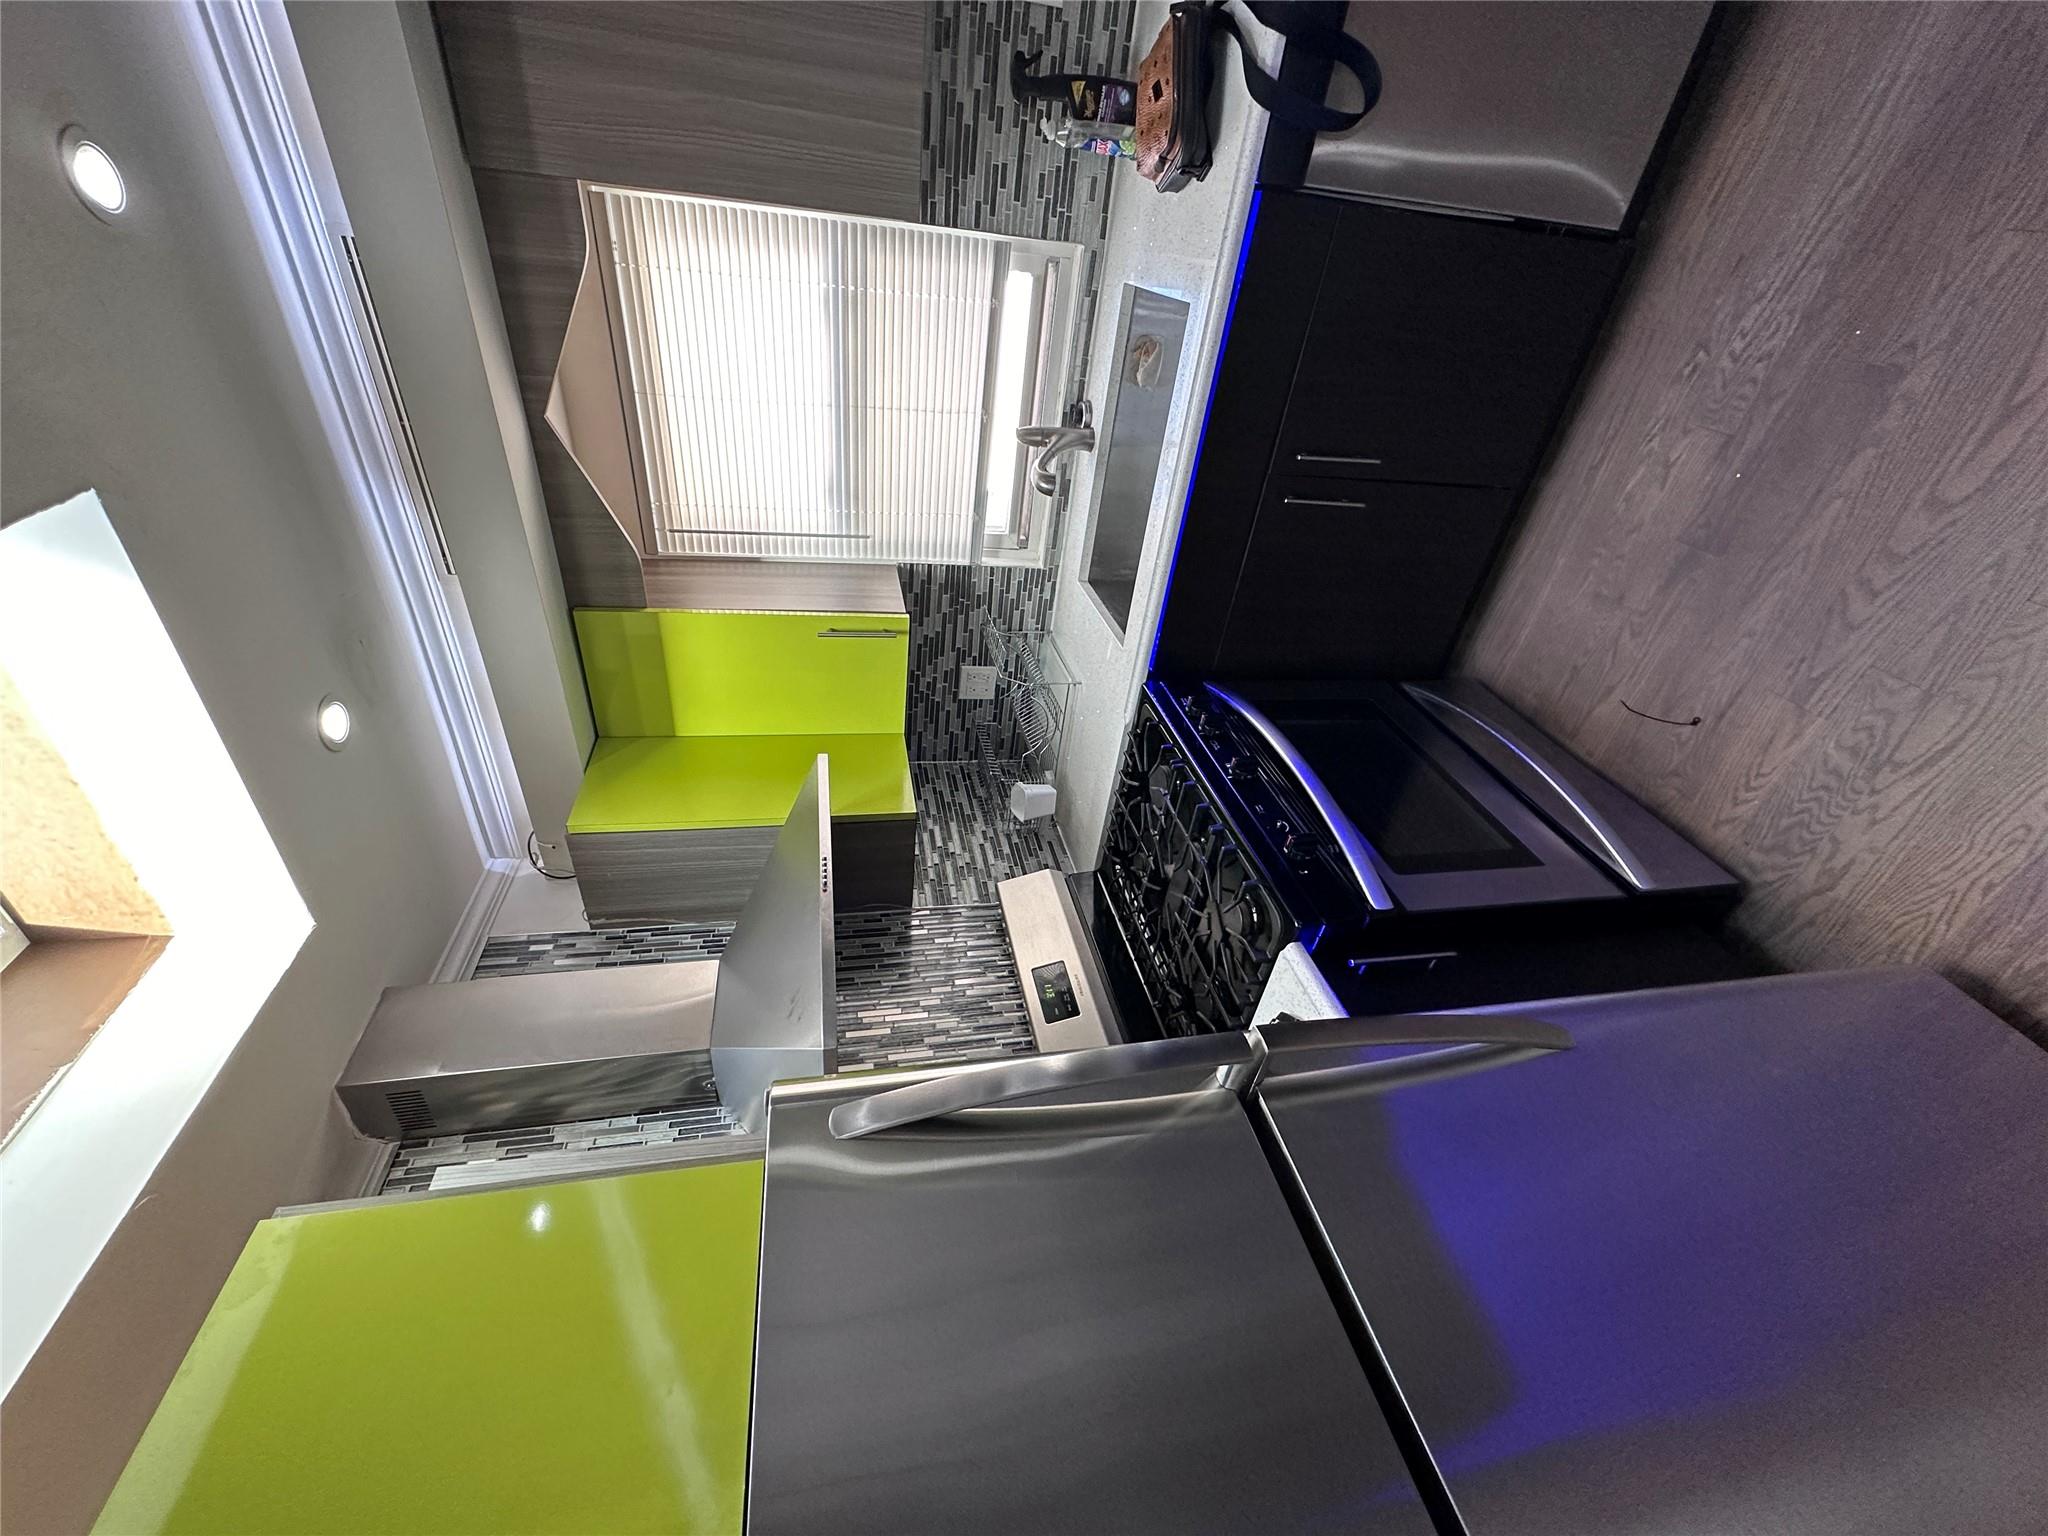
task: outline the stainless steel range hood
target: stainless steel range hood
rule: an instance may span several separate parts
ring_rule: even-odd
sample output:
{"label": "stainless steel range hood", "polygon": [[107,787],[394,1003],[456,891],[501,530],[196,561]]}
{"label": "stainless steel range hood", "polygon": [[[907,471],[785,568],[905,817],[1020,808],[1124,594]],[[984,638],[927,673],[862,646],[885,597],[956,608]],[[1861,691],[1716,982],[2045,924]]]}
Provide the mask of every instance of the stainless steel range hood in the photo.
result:
{"label": "stainless steel range hood", "polygon": [[375,1138],[395,1139],[549,1123],[625,1113],[709,1095],[715,1085],[726,1110],[746,1129],[760,1129],[767,1089],[775,1080],[820,1075],[834,1069],[835,999],[828,758],[818,757],[721,959],[393,988],[385,992],[336,1088],[356,1127]]}

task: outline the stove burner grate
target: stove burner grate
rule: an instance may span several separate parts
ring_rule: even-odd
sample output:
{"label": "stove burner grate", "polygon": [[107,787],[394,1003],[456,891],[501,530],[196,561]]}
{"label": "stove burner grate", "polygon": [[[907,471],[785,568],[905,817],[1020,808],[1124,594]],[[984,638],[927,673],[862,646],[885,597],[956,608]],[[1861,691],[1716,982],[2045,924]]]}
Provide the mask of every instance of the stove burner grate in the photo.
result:
{"label": "stove burner grate", "polygon": [[1170,1034],[1191,1034],[1248,1027],[1277,953],[1290,937],[1284,914],[1180,751],[1147,706],[1133,728],[1120,770],[1105,845],[1107,883],[1135,940],[1137,968],[1163,1028]]}

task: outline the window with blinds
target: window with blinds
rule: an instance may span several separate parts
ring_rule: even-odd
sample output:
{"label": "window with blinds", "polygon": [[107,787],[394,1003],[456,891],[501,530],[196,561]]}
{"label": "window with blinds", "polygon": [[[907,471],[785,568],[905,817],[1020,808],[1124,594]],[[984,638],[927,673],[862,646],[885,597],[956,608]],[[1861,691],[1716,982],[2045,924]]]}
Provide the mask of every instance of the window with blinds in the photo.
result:
{"label": "window with blinds", "polygon": [[611,255],[604,281],[646,548],[656,554],[966,564],[989,558],[1033,558],[1045,518],[1026,479],[1016,427],[1057,416],[1067,356],[1073,247],[886,221],[596,186],[588,193],[595,247]]}

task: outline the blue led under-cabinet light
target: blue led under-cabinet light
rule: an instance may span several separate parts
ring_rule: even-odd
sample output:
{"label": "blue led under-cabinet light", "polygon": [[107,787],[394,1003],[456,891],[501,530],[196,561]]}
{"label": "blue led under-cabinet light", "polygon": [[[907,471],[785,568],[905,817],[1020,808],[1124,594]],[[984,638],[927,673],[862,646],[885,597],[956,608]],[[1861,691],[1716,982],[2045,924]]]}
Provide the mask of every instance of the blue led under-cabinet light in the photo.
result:
{"label": "blue led under-cabinet light", "polygon": [[[1205,443],[1217,385],[1244,276],[1260,206],[1263,189],[1255,187],[1248,209],[1224,322],[1219,338],[1216,367],[1213,372],[1188,484],[1190,499],[1199,474],[1202,449]],[[1184,500],[1181,518],[1175,530],[1174,543],[1162,591],[1147,670],[1148,678],[1156,669],[1157,653],[1179,549],[1186,525],[1187,504]]]}

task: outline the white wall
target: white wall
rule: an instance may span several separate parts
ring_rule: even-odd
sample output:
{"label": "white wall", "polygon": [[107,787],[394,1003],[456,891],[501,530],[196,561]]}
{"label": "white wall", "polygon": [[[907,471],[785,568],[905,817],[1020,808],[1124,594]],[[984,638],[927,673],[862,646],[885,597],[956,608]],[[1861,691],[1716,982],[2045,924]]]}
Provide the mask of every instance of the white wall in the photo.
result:
{"label": "white wall", "polygon": [[315,925],[159,617],[94,493],[0,528],[0,668],[87,798],[105,834],[159,909],[173,939],[0,1147],[0,1200],[7,1241],[0,1245],[0,1390],[12,1387],[309,936]]}
{"label": "white wall", "polygon": [[[91,486],[98,491],[317,926],[6,1401],[0,1435],[0,1528],[31,1533],[88,1525],[253,1223],[281,1203],[330,1195],[354,1153],[330,1090],[382,986],[426,978],[479,876],[480,862],[426,693],[352,514],[225,151],[216,137],[175,6],[9,4],[0,63],[0,353],[0,510],[9,521]],[[55,152],[60,128],[76,120],[112,151],[128,178],[132,206],[114,225],[93,219],[63,183]],[[328,754],[307,728],[308,710],[330,689],[355,701],[355,735],[345,753]]]}
{"label": "white wall", "polygon": [[[1091,869],[1099,858],[1122,742],[1148,671],[1227,315],[1265,124],[1264,114],[1250,102],[1238,65],[1232,60],[1214,77],[1220,120],[1214,163],[1206,179],[1163,197],[1132,174],[1117,187],[1107,243],[1098,270],[1099,291],[1087,392],[1106,435],[1118,358],[1115,353],[1125,283],[1135,283],[1189,303],[1187,326],[1126,629],[1121,636],[1083,581],[1093,517],[1101,499],[1102,456],[1090,456],[1088,501],[1076,504],[1063,540],[1051,632],[1078,680],[1058,774],[1060,827],[1078,864]],[[1138,6],[1131,36],[1149,39],[1166,23],[1167,7],[1155,0]],[[1270,68],[1278,57],[1279,39],[1260,25],[1245,23],[1245,32]]]}
{"label": "white wall", "polygon": [[[293,0],[286,11],[421,450],[528,809],[544,843],[562,847],[565,822],[595,735],[476,200],[427,7],[381,0]],[[566,869],[565,853],[549,863]]]}

